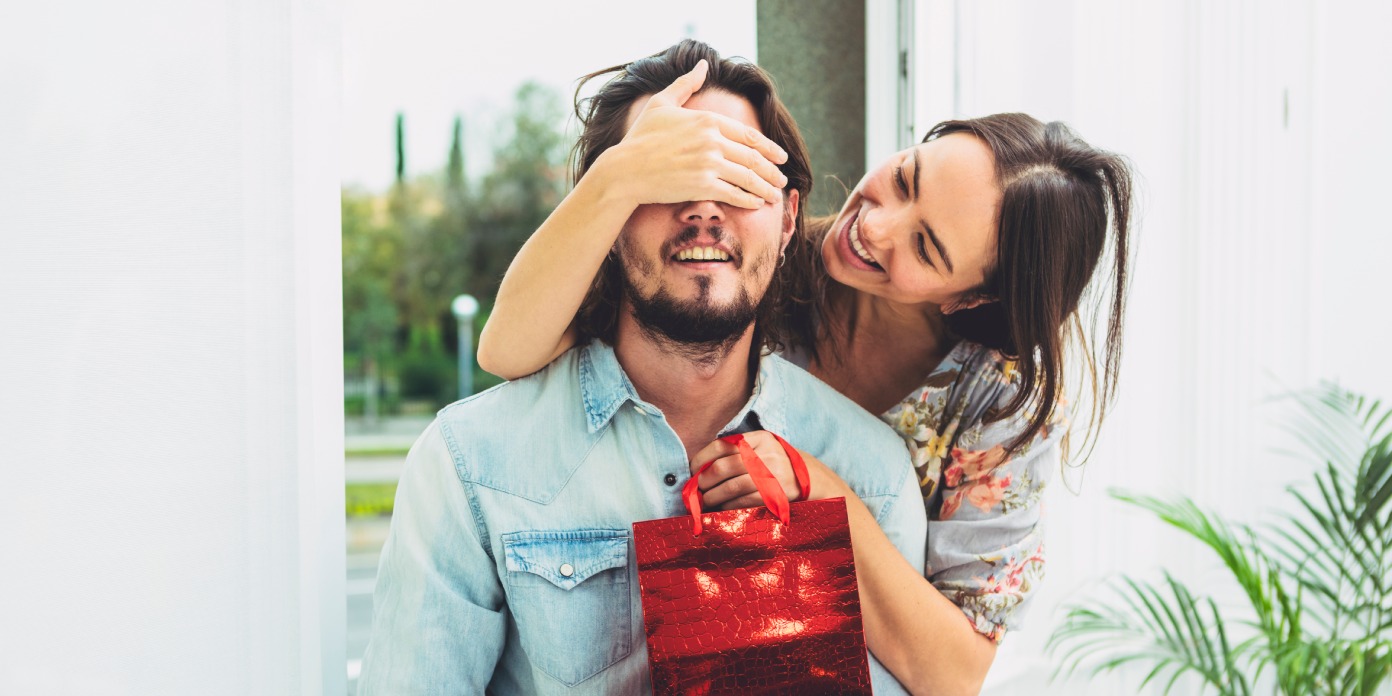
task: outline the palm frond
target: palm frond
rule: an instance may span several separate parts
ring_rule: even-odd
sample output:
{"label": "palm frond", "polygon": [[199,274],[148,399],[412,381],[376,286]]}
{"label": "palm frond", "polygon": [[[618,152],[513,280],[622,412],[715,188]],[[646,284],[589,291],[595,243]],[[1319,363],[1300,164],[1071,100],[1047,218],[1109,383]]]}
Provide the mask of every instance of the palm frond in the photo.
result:
{"label": "palm frond", "polygon": [[1113,489],[1108,492],[1115,499],[1149,510],[1162,520],[1200,541],[1218,556],[1246,595],[1264,630],[1272,630],[1283,618],[1275,613],[1279,608],[1273,601],[1273,584],[1278,581],[1273,575],[1276,565],[1260,552],[1256,534],[1248,527],[1233,527],[1221,519],[1208,514],[1188,499],[1171,502],[1148,496]]}
{"label": "palm frond", "polygon": [[[1270,666],[1280,694],[1372,696],[1392,679],[1392,408],[1327,384],[1289,396],[1299,406],[1288,427],[1316,465],[1311,485],[1287,488],[1295,505],[1273,522],[1257,527],[1230,523],[1185,499],[1170,501],[1114,489],[1112,497],[1146,510],[1208,547],[1221,561],[1248,599],[1252,614],[1227,621],[1212,598],[1195,596],[1184,584],[1166,572],[1163,583],[1152,584],[1126,577],[1109,585],[1116,598],[1098,598],[1069,607],[1063,625],[1048,639],[1048,652],[1061,655],[1054,677],[1088,667],[1094,675],[1129,665],[1148,665],[1141,686],[1165,679],[1164,694],[1189,675],[1221,694],[1245,694]],[[1253,633],[1236,641],[1229,626]]]}
{"label": "palm frond", "polygon": [[1142,683],[1147,684],[1161,677],[1170,677],[1162,693],[1168,693],[1183,675],[1192,674],[1223,695],[1244,696],[1250,693],[1250,684],[1240,664],[1243,645],[1233,646],[1229,640],[1226,624],[1213,599],[1196,597],[1184,584],[1167,573],[1163,587],[1123,577],[1109,588],[1125,608],[1094,600],[1069,606],[1063,625],[1049,639],[1047,650],[1062,657],[1053,678],[1070,675],[1087,663],[1091,664],[1090,674],[1094,676],[1133,663],[1149,664],[1150,668]]}

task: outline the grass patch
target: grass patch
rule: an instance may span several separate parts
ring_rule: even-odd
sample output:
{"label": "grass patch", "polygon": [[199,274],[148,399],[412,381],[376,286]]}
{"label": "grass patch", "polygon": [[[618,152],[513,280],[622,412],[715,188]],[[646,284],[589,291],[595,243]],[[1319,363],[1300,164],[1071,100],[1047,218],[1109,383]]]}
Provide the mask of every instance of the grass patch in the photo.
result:
{"label": "grass patch", "polygon": [[397,487],[397,483],[348,483],[345,491],[346,505],[346,516],[351,517],[389,516],[393,513],[394,499]]}
{"label": "grass patch", "polygon": [[358,457],[405,456],[409,451],[409,447],[389,447],[379,448],[349,449],[345,450],[345,457],[351,458]]}

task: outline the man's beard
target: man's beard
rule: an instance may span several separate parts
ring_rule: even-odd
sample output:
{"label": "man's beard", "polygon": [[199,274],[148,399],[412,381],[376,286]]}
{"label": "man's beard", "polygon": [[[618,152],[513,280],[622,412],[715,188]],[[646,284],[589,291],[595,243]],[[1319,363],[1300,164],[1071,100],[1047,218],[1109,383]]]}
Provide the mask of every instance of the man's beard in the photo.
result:
{"label": "man's beard", "polygon": [[758,313],[759,303],[742,283],[734,299],[726,305],[716,306],[710,300],[711,278],[698,276],[695,280],[698,286],[697,298],[685,301],[676,297],[663,285],[650,297],[642,297],[629,273],[635,271],[652,276],[658,269],[657,265],[622,254],[630,258],[621,258],[623,287],[633,315],[640,329],[652,340],[696,362],[709,363],[723,359],[754,322]]}

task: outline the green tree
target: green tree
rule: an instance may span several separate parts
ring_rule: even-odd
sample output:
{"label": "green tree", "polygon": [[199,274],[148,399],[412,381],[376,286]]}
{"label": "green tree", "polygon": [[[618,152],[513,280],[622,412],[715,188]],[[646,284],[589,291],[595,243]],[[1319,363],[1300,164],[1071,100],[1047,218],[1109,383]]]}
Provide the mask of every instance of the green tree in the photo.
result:
{"label": "green tree", "polygon": [[487,298],[490,305],[505,270],[518,249],[558,204],[565,190],[566,137],[559,127],[564,113],[560,97],[555,91],[529,81],[516,90],[512,111],[501,129],[491,171],[483,178],[478,198],[470,216],[469,226],[474,235],[469,291],[477,297]]}
{"label": "green tree", "polygon": [[[564,191],[566,143],[561,127],[564,114],[558,93],[532,82],[518,88],[512,107],[500,125],[491,170],[472,187],[467,175],[463,119],[455,118],[447,166],[438,176],[408,176],[405,159],[405,118],[399,113],[395,120],[396,176],[390,190],[381,195],[349,190],[343,192],[345,339],[345,370],[393,385],[402,399],[420,399],[442,404],[456,397],[456,349],[450,303],[457,294],[472,293],[482,304],[481,320],[490,311],[500,279],[518,249],[558,203]],[[497,381],[476,371],[475,384],[480,389]]]}
{"label": "green tree", "polygon": [[365,404],[365,415],[371,418],[377,415],[376,400],[382,365],[397,352],[398,309],[392,297],[392,280],[399,263],[399,236],[385,217],[374,214],[375,198],[364,192],[345,189],[341,194],[345,365],[347,369],[364,377],[368,383],[368,393]]}

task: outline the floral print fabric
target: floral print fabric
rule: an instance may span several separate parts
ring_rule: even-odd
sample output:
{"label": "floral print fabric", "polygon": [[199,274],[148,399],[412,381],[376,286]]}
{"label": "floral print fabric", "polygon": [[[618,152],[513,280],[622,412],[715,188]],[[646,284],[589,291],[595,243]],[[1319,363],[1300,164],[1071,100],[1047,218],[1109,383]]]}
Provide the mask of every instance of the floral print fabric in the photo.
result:
{"label": "floral print fabric", "polygon": [[920,386],[880,417],[906,440],[929,514],[926,576],[938,590],[960,607],[978,632],[999,642],[1008,629],[1019,628],[1033,590],[1044,577],[1041,491],[1060,462],[1059,441],[1066,429],[1062,408],[1037,436],[1007,457],[1005,446],[1026,429],[1031,415],[1026,409],[1006,419],[995,418],[1020,389],[1020,374],[1001,353],[966,341],[959,343]]}

